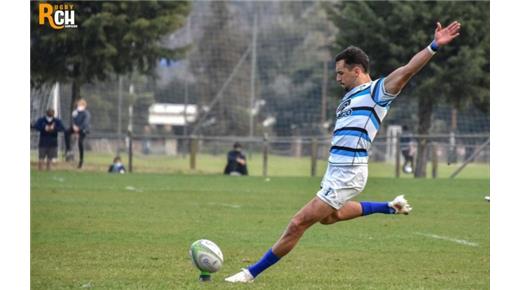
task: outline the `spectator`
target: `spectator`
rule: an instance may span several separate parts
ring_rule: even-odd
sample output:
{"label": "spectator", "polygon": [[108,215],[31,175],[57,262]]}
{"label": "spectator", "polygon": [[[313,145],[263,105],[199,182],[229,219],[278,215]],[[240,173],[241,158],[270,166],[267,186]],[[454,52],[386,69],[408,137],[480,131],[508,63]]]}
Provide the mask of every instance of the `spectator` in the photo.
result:
{"label": "spectator", "polygon": [[58,136],[58,132],[64,132],[65,129],[61,120],[54,117],[55,113],[54,109],[48,109],[45,116],[38,119],[32,128],[40,132],[39,142],[38,147],[38,170],[42,170],[44,161],[46,158],[46,170],[50,170],[52,159],[57,158]]}
{"label": "spectator", "polygon": [[117,156],[113,159],[113,163],[110,166],[108,170],[109,173],[117,173],[124,174],[126,171],[121,159],[119,156]]}
{"label": "spectator", "polygon": [[241,144],[235,143],[233,146],[233,150],[229,151],[227,157],[227,164],[224,171],[224,174],[229,175],[248,175],[248,171],[246,161],[246,157],[242,154],[241,150],[242,150]]}
{"label": "spectator", "polygon": [[408,129],[407,125],[402,125],[402,131],[400,141],[401,147],[401,151],[404,157],[404,163],[402,169],[403,173],[412,173],[414,169],[414,157],[416,149],[412,136]]}
{"label": "spectator", "polygon": [[76,109],[72,112],[72,116],[71,127],[65,131],[66,155],[67,161],[72,160],[72,156],[70,140],[71,134],[78,134],[79,161],[78,168],[82,168],[84,155],[84,148],[83,143],[86,136],[89,132],[90,128],[90,113],[86,110],[87,102],[83,99],[78,99]]}
{"label": "spectator", "polygon": [[145,125],[143,129],[143,136],[144,134],[142,141],[142,153],[146,155],[150,154],[151,152],[151,142],[150,140],[151,130],[150,126],[146,125]]}

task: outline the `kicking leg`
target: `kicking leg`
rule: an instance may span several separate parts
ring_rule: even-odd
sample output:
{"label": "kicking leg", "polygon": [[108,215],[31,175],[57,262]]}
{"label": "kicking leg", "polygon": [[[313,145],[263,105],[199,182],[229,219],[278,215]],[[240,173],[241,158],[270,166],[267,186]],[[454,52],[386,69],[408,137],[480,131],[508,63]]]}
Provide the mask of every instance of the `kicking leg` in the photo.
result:
{"label": "kicking leg", "polygon": [[317,197],[315,197],[300,210],[291,220],[285,231],[277,242],[265,254],[258,262],[236,274],[225,279],[227,282],[250,282],[262,272],[277,262],[281,258],[290,252],[295,246],[306,230],[314,224],[319,221],[335,212],[336,210]]}
{"label": "kicking leg", "polygon": [[280,258],[286,255],[292,250],[303,234],[308,228],[325,217],[337,211],[316,196],[294,216],[280,238],[272,248],[274,253]]}
{"label": "kicking leg", "polygon": [[354,201],[347,201],[344,206],[330,215],[321,220],[320,219],[320,223],[326,225],[335,223],[341,221],[353,219],[362,216],[363,212],[361,203]]}
{"label": "kicking leg", "polygon": [[403,214],[407,215],[412,209],[402,194],[389,202],[374,202],[364,201],[360,202],[354,201],[348,201],[342,208],[321,220],[320,223],[326,225],[336,223],[336,222],[348,220],[376,213],[391,214]]}

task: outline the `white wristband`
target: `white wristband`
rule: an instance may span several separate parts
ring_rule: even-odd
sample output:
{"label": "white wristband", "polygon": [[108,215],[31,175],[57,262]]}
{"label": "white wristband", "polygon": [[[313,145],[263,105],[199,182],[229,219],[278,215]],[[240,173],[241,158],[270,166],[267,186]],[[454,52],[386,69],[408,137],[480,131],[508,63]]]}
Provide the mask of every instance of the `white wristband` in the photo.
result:
{"label": "white wristband", "polygon": [[430,55],[435,55],[436,53],[437,52],[433,50],[429,44],[427,47],[427,50],[432,54]]}

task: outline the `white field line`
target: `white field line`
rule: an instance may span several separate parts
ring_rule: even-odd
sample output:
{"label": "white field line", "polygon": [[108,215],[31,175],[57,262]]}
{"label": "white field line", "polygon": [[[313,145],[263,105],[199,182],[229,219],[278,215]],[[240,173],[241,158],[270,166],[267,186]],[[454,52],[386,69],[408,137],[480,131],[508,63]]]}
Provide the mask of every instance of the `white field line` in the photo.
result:
{"label": "white field line", "polygon": [[223,203],[219,203],[211,202],[207,204],[212,205],[218,205],[226,207],[235,208],[240,208],[241,206],[242,205],[231,204]]}
{"label": "white field line", "polygon": [[126,186],[125,189],[129,191],[143,192],[143,190],[136,188],[132,186]]}
{"label": "white field line", "polygon": [[451,238],[451,237],[440,236],[435,234],[431,234],[425,233],[416,232],[415,234],[431,238],[449,241],[460,244],[468,246],[478,247],[478,244],[473,242],[460,239]]}
{"label": "white field line", "polygon": [[61,183],[65,181],[65,179],[61,177],[57,177],[55,176],[54,175],[53,180],[57,181]]}

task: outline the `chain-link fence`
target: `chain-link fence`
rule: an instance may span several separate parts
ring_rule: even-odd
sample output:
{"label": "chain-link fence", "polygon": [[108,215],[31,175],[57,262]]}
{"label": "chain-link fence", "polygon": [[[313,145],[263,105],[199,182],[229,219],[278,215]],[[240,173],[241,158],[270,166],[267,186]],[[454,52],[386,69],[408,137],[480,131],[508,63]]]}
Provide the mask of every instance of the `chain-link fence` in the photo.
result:
{"label": "chain-link fence", "polygon": [[[85,140],[86,156],[86,168],[104,170],[115,156],[123,156],[132,171],[166,173],[179,172],[220,173],[225,165],[226,155],[237,141],[241,144],[246,156],[256,162],[256,170],[251,171],[251,175],[270,175],[270,168],[279,167],[286,167],[293,171],[292,167],[305,166],[305,169],[288,175],[316,175],[318,163],[323,170],[329,155],[330,141],[326,138],[295,137],[287,138],[271,138],[267,136],[263,138],[235,137],[213,137],[191,136],[187,138],[153,134],[141,135],[126,134],[121,138],[112,134],[92,134]],[[412,147],[423,140],[427,143],[427,158],[429,163],[452,165],[455,169],[466,162],[488,165],[490,160],[489,135],[480,134],[452,135],[438,135],[423,136],[410,135]],[[369,151],[370,163],[381,163],[399,167],[405,162],[401,151],[406,146],[400,135],[383,135],[376,138]],[[37,149],[38,135],[34,132],[31,136],[31,148],[34,153]],[[397,171],[389,175],[400,176]],[[131,168],[135,163],[140,166]],[[60,146],[63,148],[63,139]],[[34,162],[37,157],[33,155]]]}
{"label": "chain-link fence", "polygon": [[[190,156],[190,136],[198,136],[198,154],[210,156],[224,155],[235,141],[244,142],[244,149],[252,156],[263,154],[265,135],[270,155],[297,158],[308,158],[315,153],[317,160],[327,160],[331,133],[335,120],[335,109],[343,92],[334,81],[333,45],[338,31],[327,15],[326,3],[317,1],[193,1],[188,19],[184,27],[164,38],[163,45],[170,48],[189,47],[186,55],[179,59],[164,59],[159,61],[154,77],[135,74],[115,75],[104,81],[97,81],[81,86],[81,96],[86,99],[92,116],[91,131],[86,144],[87,152],[112,156],[128,152],[128,129],[133,132],[132,145],[135,159],[159,156]],[[429,144],[435,145],[438,161],[453,164],[467,160],[489,135],[489,113],[472,105],[457,108],[445,103],[438,103],[434,106],[430,135],[424,136]],[[394,163],[396,158],[397,135],[403,125],[409,127],[411,134],[417,131],[420,98],[411,91],[404,91],[393,104],[370,151],[372,162]],[[31,90],[31,123],[43,115],[46,108],[53,106],[66,125],[70,125],[71,99],[71,84],[62,83]],[[489,148],[485,147],[475,158],[476,162],[489,162]],[[377,62],[378,54],[370,57]],[[36,136],[32,136],[34,149]]]}

